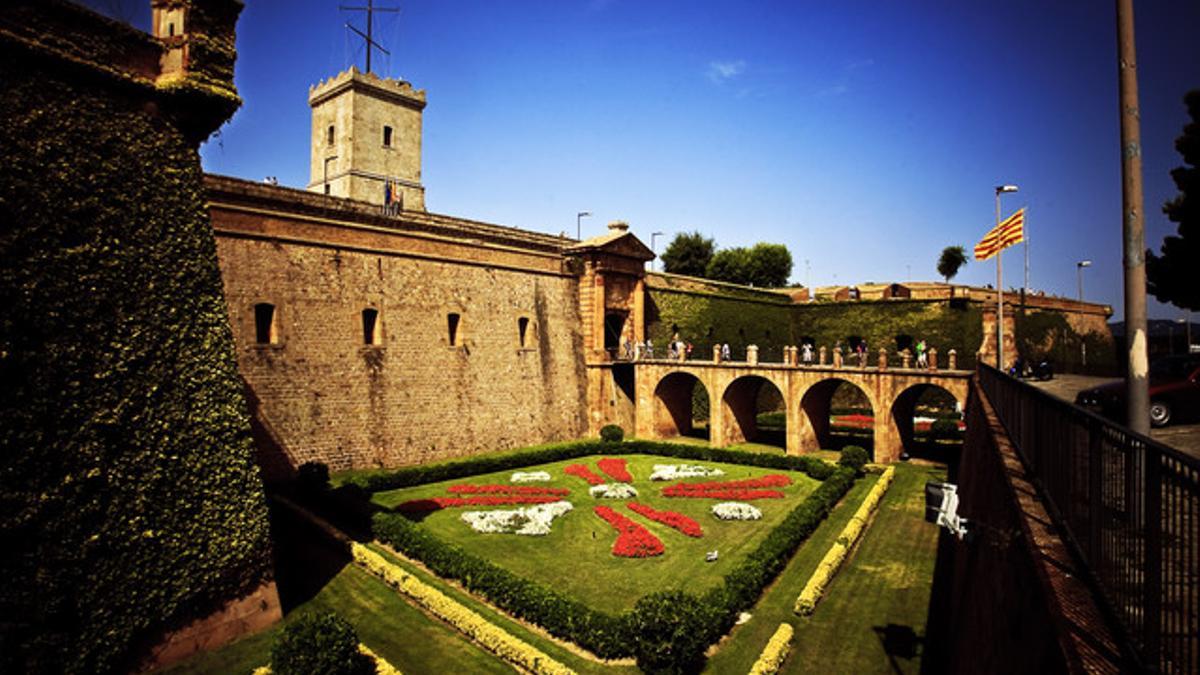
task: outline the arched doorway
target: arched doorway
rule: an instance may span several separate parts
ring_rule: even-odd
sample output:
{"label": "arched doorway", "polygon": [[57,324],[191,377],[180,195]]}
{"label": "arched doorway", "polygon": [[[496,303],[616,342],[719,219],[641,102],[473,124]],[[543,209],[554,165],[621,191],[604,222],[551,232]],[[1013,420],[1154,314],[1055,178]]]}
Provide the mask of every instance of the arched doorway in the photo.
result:
{"label": "arched doorway", "polygon": [[802,416],[808,431],[814,436],[820,450],[839,450],[850,445],[861,446],[873,455],[874,443],[874,409],[866,393],[853,383],[839,379],[829,379],[820,382],[810,387],[803,396],[800,403]]}
{"label": "arched doorway", "polygon": [[786,407],[783,394],[779,388],[768,379],[758,376],[743,376],[733,381],[723,392],[721,406],[725,444],[730,445],[746,442],[786,449]]}
{"label": "arched doorway", "polygon": [[962,419],[962,403],[944,388],[931,384],[918,384],[900,392],[892,406],[891,414],[899,433],[904,455],[953,464],[961,450],[964,427]]}
{"label": "arched doorway", "polygon": [[656,437],[667,438],[686,436],[709,439],[709,394],[706,388],[697,377],[688,373],[674,372],[664,377],[655,388],[654,417],[654,432]]}

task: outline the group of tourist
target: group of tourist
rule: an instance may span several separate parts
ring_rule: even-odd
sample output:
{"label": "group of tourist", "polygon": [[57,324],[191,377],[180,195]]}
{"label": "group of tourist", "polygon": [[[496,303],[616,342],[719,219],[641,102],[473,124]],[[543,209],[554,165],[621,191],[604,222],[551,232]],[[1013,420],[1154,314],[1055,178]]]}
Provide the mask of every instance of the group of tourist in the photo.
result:
{"label": "group of tourist", "polygon": [[[654,359],[654,347],[651,339],[647,338],[644,342],[635,342],[626,338],[622,344],[622,360]],[[691,357],[694,349],[693,344],[682,340],[676,332],[667,346],[667,360],[685,360]],[[912,349],[916,357],[915,368],[928,368],[928,350],[925,340],[921,339],[916,342]],[[852,350],[861,367],[867,367],[869,357],[867,340],[865,338],[857,341]],[[814,365],[815,351],[814,344],[810,342],[803,342],[799,349],[800,364],[808,366]],[[732,361],[732,351],[729,343],[718,343],[720,362]],[[835,344],[835,349],[841,349],[840,341]]]}

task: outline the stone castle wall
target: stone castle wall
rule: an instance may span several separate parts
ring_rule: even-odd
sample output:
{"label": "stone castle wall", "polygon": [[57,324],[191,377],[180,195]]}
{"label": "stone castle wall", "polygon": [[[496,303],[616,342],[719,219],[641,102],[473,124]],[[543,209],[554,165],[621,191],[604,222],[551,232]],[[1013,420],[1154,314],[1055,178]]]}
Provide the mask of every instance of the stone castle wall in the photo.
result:
{"label": "stone castle wall", "polygon": [[[334,210],[320,217],[301,212],[306,205],[342,202],[292,190],[208,177],[211,209],[240,368],[292,467],[311,460],[325,462],[333,470],[414,464],[582,436],[586,429],[584,363],[576,277],[562,271],[562,255],[549,249],[547,238],[494,227],[494,242],[421,230],[421,222],[405,223],[403,217],[385,229],[364,212]],[[276,308],[276,344],[257,344],[255,305],[268,302]],[[381,327],[380,345],[365,345],[362,310],[377,310]],[[450,344],[448,314],[460,315],[455,344]],[[526,319],[525,346],[520,345],[520,320]],[[450,233],[454,220],[441,217]]]}

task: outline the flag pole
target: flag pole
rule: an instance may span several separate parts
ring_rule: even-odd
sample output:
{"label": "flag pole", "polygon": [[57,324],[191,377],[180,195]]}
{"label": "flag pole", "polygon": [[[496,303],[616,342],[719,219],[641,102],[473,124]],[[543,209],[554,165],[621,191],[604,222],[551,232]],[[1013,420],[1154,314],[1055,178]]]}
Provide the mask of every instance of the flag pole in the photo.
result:
{"label": "flag pole", "polygon": [[[996,255],[997,264],[996,268],[997,278],[996,284],[997,296],[997,313],[996,317],[997,327],[997,350],[996,365],[998,370],[1004,371],[1003,356],[1003,300],[1002,267],[1001,263],[1002,249],[998,249]],[[1001,218],[1000,203],[1001,188],[997,187],[995,195],[996,203],[996,227],[999,227]]]}

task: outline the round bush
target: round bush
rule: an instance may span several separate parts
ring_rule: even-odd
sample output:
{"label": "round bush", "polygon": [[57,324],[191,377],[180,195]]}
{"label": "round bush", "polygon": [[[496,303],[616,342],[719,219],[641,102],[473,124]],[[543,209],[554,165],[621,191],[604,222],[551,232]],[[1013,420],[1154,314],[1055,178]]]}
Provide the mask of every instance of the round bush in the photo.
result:
{"label": "round bush", "polygon": [[633,647],[638,667],[645,673],[668,674],[698,673],[704,665],[704,654],[710,638],[708,627],[712,614],[699,599],[680,590],[650,594],[640,599],[629,617],[630,631],[634,641]]}
{"label": "round bush", "polygon": [[618,443],[622,441],[624,436],[624,430],[618,425],[610,424],[601,428],[600,432],[600,436],[603,441],[610,443]]}
{"label": "round bush", "polygon": [[310,461],[302,464],[298,467],[296,480],[301,491],[308,494],[319,494],[329,489],[330,485],[330,478],[328,466],[320,462]]}
{"label": "round bush", "polygon": [[930,436],[935,439],[955,440],[961,438],[961,433],[959,429],[957,420],[949,419],[937,419],[932,424],[930,428]]}
{"label": "round bush", "polygon": [[847,446],[842,450],[838,465],[852,468],[856,471],[861,471],[863,467],[870,459],[869,455],[865,449],[859,446]]}
{"label": "round bush", "polygon": [[271,654],[271,671],[277,675],[309,675],[315,673],[331,675],[370,675],[376,672],[374,660],[358,651],[358,638],[352,626],[333,612],[307,615],[288,625],[273,647]]}

